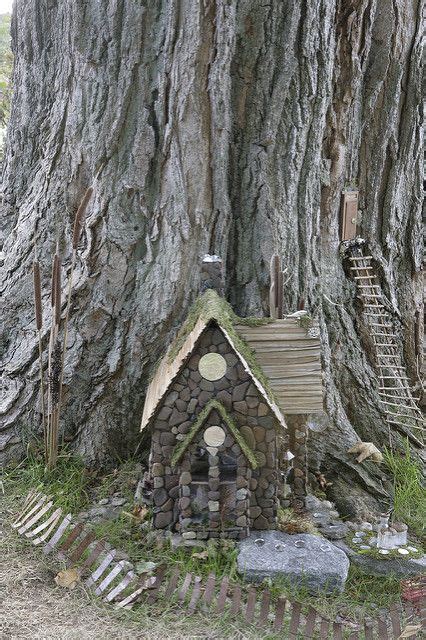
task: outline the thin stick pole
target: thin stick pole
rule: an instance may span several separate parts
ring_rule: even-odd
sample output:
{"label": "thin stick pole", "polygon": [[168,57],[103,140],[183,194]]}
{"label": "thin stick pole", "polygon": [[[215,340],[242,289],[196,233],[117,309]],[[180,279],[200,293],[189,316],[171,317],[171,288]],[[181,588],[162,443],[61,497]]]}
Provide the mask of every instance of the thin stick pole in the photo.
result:
{"label": "thin stick pole", "polygon": [[60,309],[60,268],[59,245],[59,238],[56,244],[56,248],[52,268],[51,297],[51,327],[49,345],[48,368],[48,426],[47,430],[48,434],[48,454],[47,465],[49,469],[53,469],[56,463],[56,453],[55,446],[57,426],[57,421],[56,412],[58,399],[54,395],[54,384],[55,386],[54,373],[55,347],[57,343],[59,329]]}
{"label": "thin stick pole", "polygon": [[39,357],[40,379],[41,406],[42,415],[43,433],[45,455],[47,455],[47,432],[46,419],[45,400],[44,393],[45,395],[44,387],[43,364],[43,356],[42,339],[41,330],[38,330]]}

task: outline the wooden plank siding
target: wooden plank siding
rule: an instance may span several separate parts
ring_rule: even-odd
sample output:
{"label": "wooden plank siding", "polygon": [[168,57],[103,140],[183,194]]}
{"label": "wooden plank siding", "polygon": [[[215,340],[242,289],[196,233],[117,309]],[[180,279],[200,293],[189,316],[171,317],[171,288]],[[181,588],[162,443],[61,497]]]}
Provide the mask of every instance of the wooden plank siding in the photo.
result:
{"label": "wooden plank siding", "polygon": [[252,349],[255,353],[257,361],[268,378],[276,400],[283,414],[315,413],[323,411],[323,394],[320,337],[309,337],[305,328],[299,326],[299,321],[295,318],[276,319],[271,323],[255,327],[242,325],[237,325],[236,330]]}

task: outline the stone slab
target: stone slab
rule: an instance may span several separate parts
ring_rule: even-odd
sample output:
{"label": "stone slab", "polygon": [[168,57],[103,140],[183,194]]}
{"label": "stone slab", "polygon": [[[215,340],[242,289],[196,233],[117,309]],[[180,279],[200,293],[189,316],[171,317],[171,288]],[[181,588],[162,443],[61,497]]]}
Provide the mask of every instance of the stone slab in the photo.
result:
{"label": "stone slab", "polygon": [[[239,552],[237,560],[238,570],[248,582],[259,582],[266,578],[283,578],[290,581],[294,585],[298,587],[304,586],[313,594],[343,591],[350,563],[345,553],[333,544],[321,537],[308,534],[299,534],[291,535],[278,531],[271,530],[251,534],[248,538],[239,543]],[[261,547],[256,543],[256,539],[263,539],[264,543]]]}

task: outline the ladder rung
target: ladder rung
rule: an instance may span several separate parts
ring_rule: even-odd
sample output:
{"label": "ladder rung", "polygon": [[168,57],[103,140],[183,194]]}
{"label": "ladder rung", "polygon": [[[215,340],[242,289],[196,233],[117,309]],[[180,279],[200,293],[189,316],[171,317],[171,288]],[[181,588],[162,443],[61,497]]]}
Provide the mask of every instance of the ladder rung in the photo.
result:
{"label": "ladder rung", "polygon": [[[381,391],[379,391],[379,396],[382,396],[386,398],[392,398],[395,400],[405,400],[407,399],[405,395],[394,396],[389,393],[384,393]],[[417,400],[417,398],[413,398],[413,400]]]}
{"label": "ladder rung", "polygon": [[377,354],[377,357],[396,358],[400,359],[400,354]]}
{"label": "ladder rung", "polygon": [[393,343],[375,343],[375,346],[378,347],[385,347],[398,348],[398,345],[397,345]]}
{"label": "ladder rung", "polygon": [[352,266],[348,268],[351,270],[360,271],[364,270],[368,270],[368,271],[372,270],[372,267],[370,265],[364,266],[359,265],[357,266]]}
{"label": "ladder rung", "polygon": [[381,375],[379,376],[381,380],[389,379],[392,380],[404,380],[409,381],[409,379],[405,376],[383,376]]}
{"label": "ladder rung", "polygon": [[[394,413],[396,414],[392,414],[397,418],[407,418],[412,420],[416,422],[422,422],[422,417],[419,415],[411,415],[403,413]],[[403,409],[407,408],[410,409],[409,407],[402,407]]]}
{"label": "ladder rung", "polygon": [[[394,414],[397,418],[399,417],[406,418],[410,419],[416,422],[423,422],[423,417],[421,416],[411,416],[407,414],[401,414],[397,413],[399,414]],[[416,427],[424,430],[426,429],[423,427]]]}
{"label": "ladder rung", "polygon": [[[408,425],[399,421],[395,419],[389,419],[389,414],[386,414],[387,418],[388,418],[388,422],[398,425],[405,428],[406,430],[415,428],[415,429],[420,428],[418,429],[424,430],[424,429],[420,427],[416,427],[412,425]],[[419,444],[420,446],[420,442],[418,440]]]}
{"label": "ladder rung", "polygon": [[407,410],[412,411],[417,411],[417,408],[412,407],[407,405],[404,405],[398,402],[391,402],[385,401],[380,399],[380,402],[387,405],[393,406],[397,405],[399,407],[398,408]]}
{"label": "ladder rung", "polygon": [[370,275],[357,276],[353,276],[354,281],[355,280],[359,280],[366,279],[376,278],[376,276],[374,273]]}
{"label": "ladder rung", "polygon": [[373,308],[382,308],[384,313],[385,310],[383,306],[384,305],[378,304],[364,303],[365,308],[366,307]]}
{"label": "ladder rung", "polygon": [[406,388],[404,387],[378,387],[379,390],[387,390],[398,391],[398,392],[402,391],[406,391]]}
{"label": "ladder rung", "polygon": [[367,285],[357,284],[358,288],[376,288],[380,289],[380,285],[375,284],[371,284]]}
{"label": "ladder rung", "polygon": [[367,260],[372,259],[373,256],[349,256],[349,259],[353,261],[362,260]]}
{"label": "ladder rung", "polygon": [[404,375],[406,371],[404,367],[395,365],[391,363],[379,363],[378,366],[379,369],[386,369],[395,370],[395,371],[397,375],[402,375],[398,372],[403,372]]}
{"label": "ladder rung", "polygon": [[379,332],[372,332],[372,336],[375,337],[382,337],[395,338],[399,337],[395,334]]}
{"label": "ladder rung", "polygon": [[373,326],[377,326],[385,328],[393,328],[393,325],[389,324],[385,324],[379,323],[370,322],[370,325]]}

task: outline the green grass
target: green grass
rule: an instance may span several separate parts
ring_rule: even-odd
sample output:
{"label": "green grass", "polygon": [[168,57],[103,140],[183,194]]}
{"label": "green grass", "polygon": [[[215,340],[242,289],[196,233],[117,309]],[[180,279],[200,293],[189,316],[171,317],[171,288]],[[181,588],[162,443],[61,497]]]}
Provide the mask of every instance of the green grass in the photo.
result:
{"label": "green grass", "polygon": [[[92,525],[97,537],[105,539],[117,549],[127,553],[131,562],[136,565],[148,561],[160,565],[165,564],[170,572],[177,566],[181,575],[189,572],[204,579],[213,571],[219,580],[226,574],[233,583],[243,584],[243,577],[237,573],[237,548],[231,540],[210,540],[203,549],[184,548],[172,549],[169,539],[159,539],[148,529],[143,531],[139,522],[130,515],[132,511],[131,493],[134,480],[134,462],[129,462],[103,478],[96,477],[97,487],[93,486],[93,477],[86,472],[81,459],[61,453],[56,471],[46,473],[42,460],[35,456],[5,473],[3,483],[5,494],[10,504],[15,504],[17,496],[24,496],[30,488],[41,485],[44,491],[54,494],[55,501],[74,514],[87,506],[88,494],[92,497],[112,495],[115,491],[128,492],[130,504],[116,519]],[[355,566],[351,566],[344,593],[340,594],[311,596],[306,588],[296,587],[287,581],[268,581],[258,587],[262,589],[268,584],[274,601],[280,595],[299,602],[304,606],[311,605],[323,615],[332,619],[337,613],[357,622],[364,614],[373,614],[379,608],[385,608],[400,599],[400,580],[393,577],[371,577]],[[283,520],[286,526],[294,526],[295,519],[291,513],[283,513]],[[128,612],[132,619],[144,612]],[[297,519],[296,525],[300,528],[300,523]],[[214,624],[220,624],[215,618]]]}
{"label": "green grass", "polygon": [[135,465],[139,464],[135,460],[131,459],[122,464],[111,472],[105,475],[100,479],[100,483],[94,488],[94,493],[98,499],[107,498],[118,492],[129,501],[133,501],[133,499],[135,488]]}
{"label": "green grass", "polygon": [[[231,540],[210,540],[204,549],[196,549],[184,548],[172,549],[168,540],[157,540],[148,533],[141,532],[140,527],[132,524],[128,516],[123,515],[115,520],[95,525],[96,535],[104,537],[116,548],[124,550],[135,564],[146,561],[154,562],[158,565],[165,564],[171,571],[178,565],[181,576],[190,573],[205,578],[213,571],[219,580],[226,574],[233,583],[244,585],[243,577],[237,571],[237,548]],[[274,602],[280,596],[299,602],[305,606],[312,605],[324,616],[332,618],[337,614],[345,615],[356,622],[362,615],[374,614],[377,609],[389,607],[393,603],[399,601],[401,591],[399,579],[392,576],[380,577],[368,576],[358,567],[351,565],[344,592],[326,596],[322,594],[314,596],[309,593],[308,589],[302,586],[297,587],[284,579],[276,580],[265,580],[259,588],[269,587]],[[201,552],[202,557],[195,555]]]}
{"label": "green grass", "polygon": [[3,474],[2,481],[4,492],[18,497],[26,495],[31,489],[36,488],[48,495],[53,495],[56,504],[63,508],[65,512],[75,513],[84,508],[89,500],[87,490],[92,479],[80,457],[63,452],[59,455],[56,469],[48,471],[42,455],[32,454],[22,463],[14,467],[7,467]]}
{"label": "green grass", "polygon": [[291,600],[299,602],[304,605],[311,605],[324,616],[333,619],[337,614],[346,616],[358,622],[360,615],[370,614],[379,608],[385,608],[400,600],[401,591],[400,580],[394,576],[378,577],[366,575],[362,570],[355,565],[351,565],[343,594],[337,592],[328,596],[321,594],[315,596],[311,595],[306,587],[300,586],[296,587],[286,580],[277,580],[269,583],[271,592],[274,599],[283,595]]}
{"label": "green grass", "polygon": [[405,446],[405,454],[399,455],[386,448],[384,452],[384,460],[386,465],[393,475],[393,503],[395,519],[399,520],[407,524],[411,531],[424,542],[425,538],[426,514],[426,491],[423,483],[422,472],[420,464],[411,457],[408,439]]}

